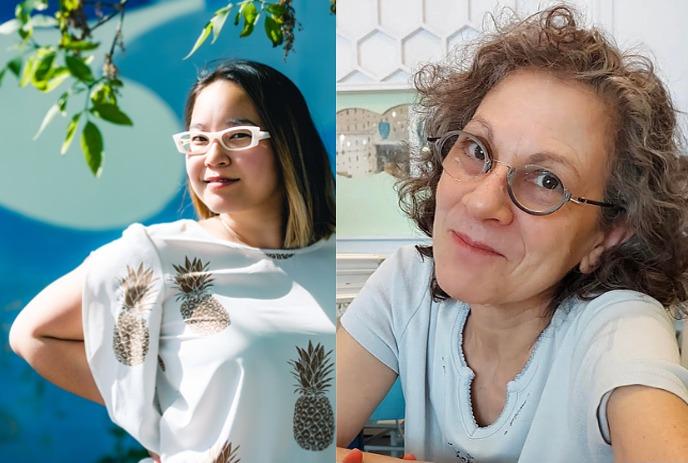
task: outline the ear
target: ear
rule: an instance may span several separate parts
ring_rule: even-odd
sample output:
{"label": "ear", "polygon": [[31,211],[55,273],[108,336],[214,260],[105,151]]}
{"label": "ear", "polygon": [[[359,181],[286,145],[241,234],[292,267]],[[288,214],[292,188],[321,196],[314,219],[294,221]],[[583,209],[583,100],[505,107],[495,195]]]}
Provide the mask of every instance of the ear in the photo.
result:
{"label": "ear", "polygon": [[588,254],[583,257],[579,265],[579,269],[581,273],[590,273],[598,267],[600,258],[605,251],[621,244],[629,239],[633,236],[633,233],[626,224],[621,223],[614,226],[603,235],[601,239],[592,249]]}

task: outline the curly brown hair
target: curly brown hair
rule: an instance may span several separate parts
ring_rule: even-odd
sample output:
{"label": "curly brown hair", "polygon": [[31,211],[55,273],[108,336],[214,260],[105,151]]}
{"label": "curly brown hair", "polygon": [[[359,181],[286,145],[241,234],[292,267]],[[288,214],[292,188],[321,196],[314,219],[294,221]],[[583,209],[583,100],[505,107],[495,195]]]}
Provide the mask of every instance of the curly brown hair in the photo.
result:
{"label": "curly brown hair", "polygon": [[[587,84],[606,104],[612,117],[610,173],[605,191],[605,201],[622,206],[623,209],[605,208],[600,214],[600,225],[605,230],[622,221],[634,234],[621,245],[605,251],[596,270],[586,275],[574,267],[560,282],[550,305],[552,311],[571,295],[589,299],[611,289],[633,289],[650,295],[671,309],[675,317],[688,313],[682,302],[688,300],[688,164],[680,152],[684,144],[677,125],[676,112],[668,91],[657,76],[651,61],[644,56],[620,51],[599,29],[578,27],[577,12],[570,7],[559,5],[539,12],[522,20],[511,20],[501,26],[495,21],[496,31],[483,37],[444,63],[425,65],[415,76],[414,82],[418,93],[416,108],[421,120],[421,130],[425,136],[438,136],[450,130],[463,128],[472,117],[485,95],[506,76],[517,70],[532,69],[547,72],[563,80],[573,80]],[[412,154],[418,161],[416,174],[399,182],[398,187],[401,207],[427,236],[432,236],[436,190],[442,171],[441,162],[426,146]],[[436,300],[449,298],[433,276],[432,291]],[[422,255],[432,258],[432,246],[417,246]]]}

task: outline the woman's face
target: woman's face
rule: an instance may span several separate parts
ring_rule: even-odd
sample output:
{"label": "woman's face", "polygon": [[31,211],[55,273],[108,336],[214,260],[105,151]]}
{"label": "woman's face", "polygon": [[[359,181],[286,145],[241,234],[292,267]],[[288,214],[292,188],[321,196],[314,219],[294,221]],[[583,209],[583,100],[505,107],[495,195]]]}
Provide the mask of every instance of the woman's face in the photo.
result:
{"label": "woman's face", "polygon": [[[282,202],[281,190],[276,159],[268,138],[260,141],[256,147],[239,151],[228,151],[217,141],[212,142],[205,155],[187,156],[186,163],[187,172],[193,191],[209,209],[216,213],[232,213],[249,211],[272,214],[280,210]],[[265,129],[253,103],[244,90],[238,85],[232,82],[220,79],[209,84],[197,95],[191,117],[189,130],[197,129],[207,132],[213,132],[236,126],[256,126]]]}
{"label": "woman's face", "polygon": [[[589,271],[608,239],[598,225],[600,211],[598,207],[568,203],[551,215],[535,216],[518,209],[508,196],[505,166],[496,163],[490,173],[478,178],[458,182],[443,172],[437,188],[433,241],[437,280],[441,288],[452,297],[472,304],[521,305],[526,302],[543,304],[548,301],[555,286],[571,269],[581,263],[583,271]],[[531,164],[540,165],[555,173],[573,195],[602,201],[608,172],[610,120],[603,101],[583,84],[563,81],[542,72],[521,70],[506,77],[485,96],[472,119],[463,130],[486,140],[490,147],[492,158],[515,167]]]}

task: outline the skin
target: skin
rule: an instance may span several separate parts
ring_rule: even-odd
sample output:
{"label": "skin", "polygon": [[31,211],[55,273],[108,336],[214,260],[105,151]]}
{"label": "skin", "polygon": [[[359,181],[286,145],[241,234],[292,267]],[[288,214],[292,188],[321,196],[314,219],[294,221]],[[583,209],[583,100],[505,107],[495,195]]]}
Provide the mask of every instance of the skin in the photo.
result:
{"label": "skin", "polygon": [[[269,139],[265,139],[254,148],[238,151],[226,151],[217,140],[213,142],[205,156],[187,156],[186,168],[192,189],[209,209],[221,215],[224,223],[230,227],[231,233],[220,221],[220,216],[200,222],[209,232],[221,238],[263,248],[280,248],[283,242],[282,215],[283,194],[276,159]],[[203,89],[196,98],[190,122],[190,128],[213,132],[240,125],[264,126],[251,99],[239,85],[225,80],[216,80]],[[204,179],[216,176],[238,179],[234,184],[218,189],[209,184]]]}
{"label": "skin", "polygon": [[[209,232],[222,239],[237,241],[253,246],[267,248],[278,248],[282,246],[282,196],[275,156],[268,140],[263,140],[254,148],[238,152],[225,150],[215,141],[206,155],[187,158],[187,173],[194,191],[210,209],[222,215],[230,230],[221,223],[217,217],[199,222]],[[12,350],[27,361],[37,373],[58,386],[77,395],[100,404],[104,403],[91,374],[85,355],[82,322],[82,294],[86,272],[82,265],[44,288],[22,311],[12,325],[9,339]],[[206,131],[218,131],[233,125],[256,125],[260,127],[262,123],[252,102],[240,86],[226,81],[216,81],[201,91],[197,97],[190,124]],[[233,185],[220,189],[210,187],[204,180],[212,175],[240,179]]]}
{"label": "skin", "polygon": [[[577,266],[583,272],[592,272],[604,250],[619,244],[630,236],[622,224],[606,231],[599,227],[599,208],[570,203],[549,216],[533,216],[517,208],[507,195],[506,166],[496,165],[488,175],[478,180],[457,181],[443,173],[437,189],[433,242],[437,280],[442,289],[452,297],[469,303],[472,309],[464,330],[464,355],[476,375],[472,387],[473,412],[479,424],[485,426],[495,421],[504,407],[507,383],[522,369],[539,334],[549,322],[547,308],[556,285],[568,271]],[[542,72],[529,70],[514,73],[503,80],[485,96],[472,119],[464,129],[488,142],[493,158],[515,167],[527,164],[538,164],[554,172],[574,195],[601,200],[608,174],[608,135],[612,128],[606,107],[592,91],[580,83],[564,81]],[[646,455],[653,462],[672,455],[672,461],[688,461],[688,406],[670,393],[648,387],[631,386],[615,389],[607,406],[616,462],[630,461],[630,456]],[[396,374],[370,354],[340,326],[337,349],[338,429],[338,446],[347,445],[395,380]],[[549,152],[552,159],[542,159],[541,152]],[[675,431],[667,435],[666,426],[673,426]],[[456,237],[467,238],[475,247]],[[492,251],[477,249],[486,246]]]}

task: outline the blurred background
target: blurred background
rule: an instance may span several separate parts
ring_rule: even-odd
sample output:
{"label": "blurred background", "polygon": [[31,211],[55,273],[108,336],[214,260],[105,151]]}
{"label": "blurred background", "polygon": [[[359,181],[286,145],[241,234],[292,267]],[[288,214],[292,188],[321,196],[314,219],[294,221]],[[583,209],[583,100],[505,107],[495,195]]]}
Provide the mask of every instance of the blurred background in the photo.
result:
{"label": "blurred background", "polygon": [[[314,120],[334,162],[335,128],[335,19],[328,0],[297,0],[292,3],[302,29],[296,28],[294,48],[285,59],[282,47],[272,48],[261,21],[249,37],[239,38],[241,27],[233,24],[234,9],[215,44],[210,44],[212,37],[188,60],[183,60],[216,10],[227,5],[227,0],[128,0],[123,28],[125,51],[115,53],[114,61],[124,85],[118,106],[133,120],[133,128],[98,121],[105,143],[102,176],[95,178],[84,160],[77,135],[64,157],[59,154],[68,119],[57,116],[36,141],[32,140],[46,113],[69,84],[51,93],[43,93],[31,87],[19,88],[16,77],[6,72],[0,88],[0,304],[0,461],[29,463],[42,461],[92,463],[139,461],[140,447],[111,423],[104,409],[48,384],[10,351],[7,334],[16,315],[41,289],[82,262],[91,250],[118,237],[124,228],[135,221],[148,224],[195,217],[185,190],[184,160],[174,146],[170,135],[183,129],[183,106],[189,89],[200,70],[216,58],[247,58],[271,65],[290,77],[304,93]],[[19,41],[16,34],[0,36],[0,68],[18,53],[8,48]],[[116,21],[97,29],[94,37],[108,46],[112,40]],[[17,1],[0,2],[0,24],[14,17]],[[57,34],[38,30],[35,36],[43,42],[57,41]],[[50,0],[46,14],[54,13],[58,0]],[[96,50],[95,70],[104,52]],[[69,106],[82,104],[76,97]]]}

